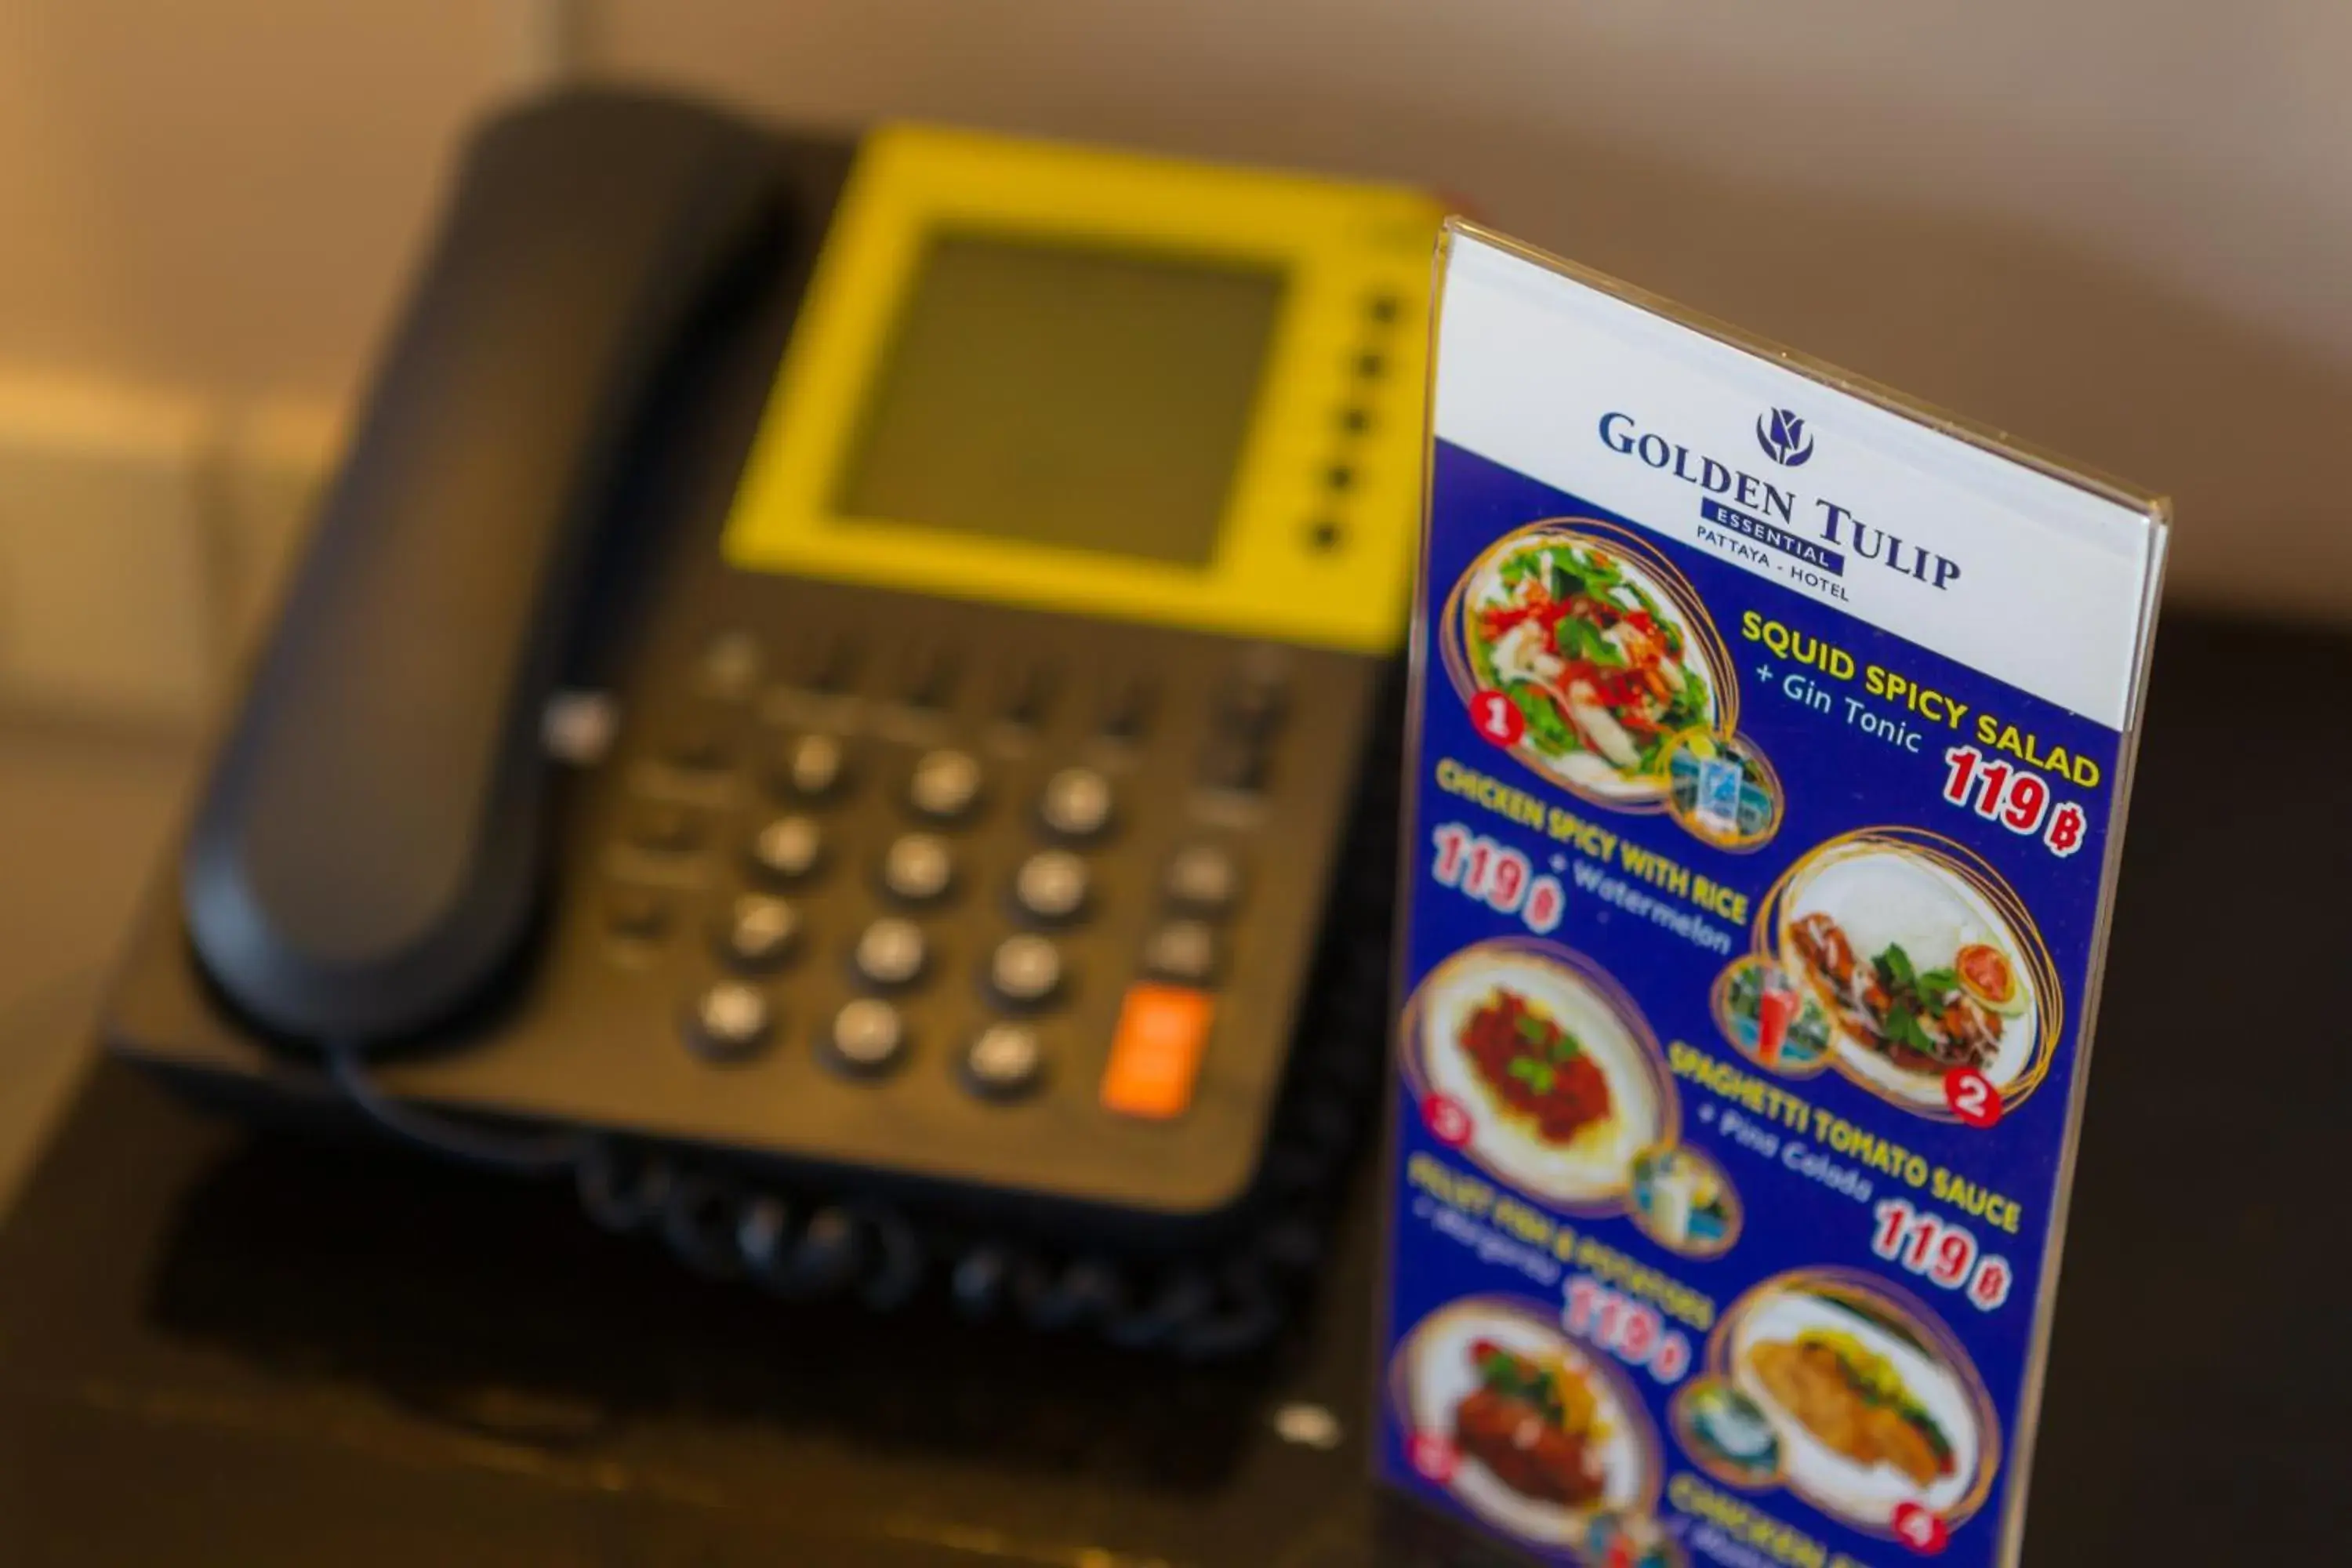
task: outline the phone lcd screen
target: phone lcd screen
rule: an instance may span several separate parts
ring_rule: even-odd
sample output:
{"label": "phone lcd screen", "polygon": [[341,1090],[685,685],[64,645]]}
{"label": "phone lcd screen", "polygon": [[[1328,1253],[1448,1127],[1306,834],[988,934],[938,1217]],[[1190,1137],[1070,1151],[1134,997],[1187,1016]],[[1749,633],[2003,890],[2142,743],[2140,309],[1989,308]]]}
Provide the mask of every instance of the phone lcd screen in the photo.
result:
{"label": "phone lcd screen", "polygon": [[866,404],[835,500],[835,514],[1197,566],[1210,560],[1252,418],[1284,282],[1280,270],[1174,255],[949,232],[930,241]]}

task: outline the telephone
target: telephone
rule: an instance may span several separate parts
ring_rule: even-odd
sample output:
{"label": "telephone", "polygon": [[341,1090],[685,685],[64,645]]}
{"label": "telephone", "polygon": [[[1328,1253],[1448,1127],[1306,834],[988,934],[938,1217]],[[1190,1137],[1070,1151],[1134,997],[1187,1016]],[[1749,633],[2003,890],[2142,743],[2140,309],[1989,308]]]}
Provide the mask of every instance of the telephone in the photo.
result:
{"label": "telephone", "polygon": [[1120,1296],[1135,1340],[1191,1321],[1264,1225],[1303,1074],[1364,1069],[1294,1048],[1335,986],[1378,1070],[1381,959],[1315,978],[1386,848],[1383,682],[1402,643],[1419,483],[1427,277],[1439,209],[1414,192],[919,126],[877,129],[851,145],[781,134],[684,101],[603,89],[527,103],[481,130],[164,885],[142,921],[105,1010],[111,1047],[206,1100],[257,1115],[348,1113],[461,1159],[572,1174],[600,1217],[656,1226],[711,1270],[898,1297],[942,1259],[961,1299],[1021,1292],[1046,1318]]}

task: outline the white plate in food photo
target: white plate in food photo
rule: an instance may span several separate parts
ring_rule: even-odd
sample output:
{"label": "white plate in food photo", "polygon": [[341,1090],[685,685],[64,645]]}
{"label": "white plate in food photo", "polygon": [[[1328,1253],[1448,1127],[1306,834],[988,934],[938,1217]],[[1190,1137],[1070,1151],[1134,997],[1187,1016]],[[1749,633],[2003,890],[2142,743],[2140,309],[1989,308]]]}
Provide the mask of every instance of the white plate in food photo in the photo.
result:
{"label": "white plate in food photo", "polygon": [[1898,1507],[1909,1502],[1952,1521],[1980,1500],[1988,1437],[1980,1384],[1961,1352],[1894,1304],[1854,1288],[1792,1281],[1784,1286],[1766,1285],[1741,1305],[1727,1338],[1729,1377],[1763,1412],[1780,1435],[1783,1483],[1826,1511],[1867,1530],[1885,1533]]}
{"label": "white plate in food photo", "polygon": [[1547,943],[1501,940],[1457,952],[1424,979],[1410,1007],[1410,1066],[1424,1092],[1443,1095],[1466,1111],[1471,1127],[1463,1150],[1488,1172],[1541,1199],[1583,1212],[1614,1210],[1628,1198],[1633,1157],[1646,1147],[1671,1141],[1678,1125],[1678,1101],[1650,1029],[1624,994],[1582,956]]}
{"label": "white plate in food photo", "polygon": [[1778,902],[1778,956],[1784,972],[1801,979],[1830,1015],[1839,1065],[1866,1087],[1906,1108],[1944,1113],[1947,1074],[1971,1068],[2010,1099],[2042,1064],[2046,1004],[2021,934],[1988,895],[1956,867],[1921,848],[1866,837],[1819,851],[1792,873]]}
{"label": "white plate in food photo", "polygon": [[1646,1414],[1614,1366],[1579,1343],[1532,1307],[1500,1298],[1474,1298],[1444,1308],[1418,1324],[1397,1351],[1390,1384],[1401,1420],[1411,1434],[1437,1436],[1450,1446],[1454,1463],[1445,1483],[1454,1497],[1477,1516],[1521,1541],[1580,1549],[1594,1516],[1654,1509],[1659,1487],[1657,1444]]}
{"label": "white plate in food photo", "polygon": [[1603,803],[1655,805],[1664,801],[1669,744],[1688,731],[1728,728],[1720,682],[1728,667],[1712,626],[1664,580],[1673,568],[1640,559],[1632,548],[1599,532],[1542,523],[1504,539],[1472,566],[1456,590],[1450,637],[1459,640],[1455,677],[1466,701],[1477,691],[1499,691],[1517,710],[1523,727],[1512,751],[1531,766],[1577,793]]}

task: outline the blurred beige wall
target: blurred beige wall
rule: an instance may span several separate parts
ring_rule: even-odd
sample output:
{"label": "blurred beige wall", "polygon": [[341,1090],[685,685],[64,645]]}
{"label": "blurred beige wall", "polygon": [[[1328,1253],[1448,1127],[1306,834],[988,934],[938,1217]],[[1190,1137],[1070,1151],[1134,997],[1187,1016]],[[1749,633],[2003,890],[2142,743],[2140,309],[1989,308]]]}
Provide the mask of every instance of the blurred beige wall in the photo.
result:
{"label": "blurred beige wall", "polygon": [[[847,128],[881,115],[915,115],[1416,179],[1458,194],[1501,227],[2177,497],[2176,586],[2196,596],[2352,616],[2352,506],[2329,480],[2352,428],[2352,6],[2340,0],[595,0],[579,30],[593,68],[685,84],[797,122]],[[562,0],[0,0],[0,366],[49,364],[236,396],[344,397],[355,383],[420,233],[456,128],[526,69],[530,40]]]}

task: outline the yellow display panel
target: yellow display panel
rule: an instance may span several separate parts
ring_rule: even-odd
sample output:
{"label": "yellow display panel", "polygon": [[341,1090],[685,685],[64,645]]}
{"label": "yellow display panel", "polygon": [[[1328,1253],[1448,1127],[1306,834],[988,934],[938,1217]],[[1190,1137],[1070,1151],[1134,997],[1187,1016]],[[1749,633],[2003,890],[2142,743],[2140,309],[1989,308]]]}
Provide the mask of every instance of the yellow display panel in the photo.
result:
{"label": "yellow display panel", "polygon": [[[1402,638],[1419,497],[1428,286],[1440,206],[1414,191],[925,127],[896,126],[866,138],[835,216],[726,526],[723,552],[734,566],[1370,652],[1391,651]],[[1100,547],[1088,547],[1094,523],[1024,500],[1021,474],[1002,475],[1011,522],[961,527],[919,462],[921,441],[938,442],[941,474],[986,474],[985,424],[961,447],[932,386],[904,393],[907,358],[921,358],[930,319],[960,299],[1000,337],[1024,330],[1006,258],[1075,257],[1033,275],[1074,301],[1117,295],[1135,332],[1096,350],[1168,363],[1166,393],[1134,404],[1179,431],[1064,430],[1062,447],[1099,447]],[[1205,457],[1169,471],[1168,492],[1132,482],[1180,438]],[[970,407],[989,408],[987,371],[967,363],[953,372]],[[1086,372],[1153,377],[1155,362]],[[1040,335],[1087,336],[1039,316]],[[889,473],[875,479],[876,452],[890,457]],[[1055,351],[1085,359],[1082,340]],[[1005,395],[1022,395],[1008,367]]]}

